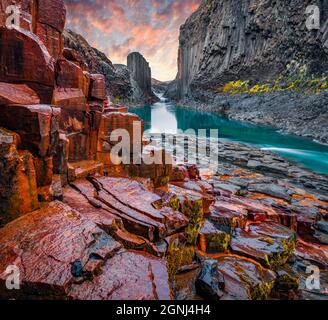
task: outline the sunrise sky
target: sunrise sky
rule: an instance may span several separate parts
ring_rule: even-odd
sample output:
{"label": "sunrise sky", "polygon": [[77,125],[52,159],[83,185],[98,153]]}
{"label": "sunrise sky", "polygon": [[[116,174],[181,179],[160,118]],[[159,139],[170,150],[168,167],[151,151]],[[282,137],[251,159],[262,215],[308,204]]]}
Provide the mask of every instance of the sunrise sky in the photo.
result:
{"label": "sunrise sky", "polygon": [[112,62],[126,64],[126,58],[129,52],[138,51],[143,54],[150,63],[153,77],[163,81],[175,79],[177,69],[177,60],[179,28],[185,21],[199,6],[202,0],[66,0],[67,10],[67,22],[66,27],[69,28],[85,37],[91,45],[106,53]]}

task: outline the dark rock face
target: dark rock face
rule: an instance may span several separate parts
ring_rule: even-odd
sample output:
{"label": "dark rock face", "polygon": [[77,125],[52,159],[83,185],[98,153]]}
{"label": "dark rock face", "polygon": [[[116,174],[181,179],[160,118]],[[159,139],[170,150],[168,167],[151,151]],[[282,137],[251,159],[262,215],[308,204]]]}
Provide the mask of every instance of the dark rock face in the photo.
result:
{"label": "dark rock face", "polygon": [[133,52],[128,55],[127,60],[127,66],[131,74],[132,78],[140,89],[141,98],[143,96],[146,101],[153,102],[157,100],[157,98],[152,91],[151,74],[151,70],[149,64],[146,60],[141,54],[137,52]]}
{"label": "dark rock face", "polygon": [[166,92],[167,89],[170,83],[170,81],[160,81],[156,79],[152,78],[152,87],[155,92],[162,93]]}
{"label": "dark rock face", "polygon": [[[114,65],[105,54],[90,46],[88,42],[80,35],[70,30],[65,30],[63,34],[65,42],[65,47],[75,50],[82,58],[82,62],[86,64],[92,73],[101,74],[105,75],[107,94],[115,104],[122,102],[126,103],[137,104],[151,103],[157,101],[157,98],[152,91],[151,84],[151,71],[148,62],[138,53],[134,53],[128,57],[128,66],[118,64]],[[63,53],[71,57],[74,53],[66,51],[66,48]],[[70,60],[68,56],[65,57]]]}
{"label": "dark rock face", "polygon": [[306,8],[313,3],[309,0],[298,0],[291,2],[273,2],[269,0],[239,1],[206,0],[181,28],[177,78],[169,86],[166,92],[166,96],[180,101],[183,105],[191,105],[208,110],[221,112],[232,118],[268,124],[293,133],[327,142],[327,130],[323,129],[315,130],[327,119],[326,96],[305,94],[303,89],[297,95],[287,92],[235,95],[218,93],[230,81],[249,81],[252,85],[272,83],[283,77],[283,84],[299,79],[321,78],[326,73],[328,64],[327,27],[328,8],[324,1],[317,2],[321,11],[321,30],[309,31],[306,27]]}
{"label": "dark rock face", "polygon": [[[263,82],[274,80],[282,73],[286,72],[289,66],[288,74],[296,73],[303,69],[310,75],[320,75],[325,72],[328,62],[328,57],[324,44],[323,32],[317,31],[310,32],[306,28],[306,18],[305,11],[308,5],[313,3],[309,0],[305,1],[281,2],[272,3],[268,0],[244,1],[233,0],[229,1],[213,0],[206,0],[201,6],[187,21],[181,28],[179,55],[178,90],[178,97],[182,98],[189,93],[189,89],[194,86],[205,88],[216,86],[234,80],[242,79]],[[323,21],[328,14],[327,9],[321,0]]]}
{"label": "dark rock face", "polygon": [[129,98],[132,93],[132,88],[130,82],[129,76],[121,73],[117,73],[115,68],[111,61],[101,52],[95,48],[91,47],[87,41],[80,35],[70,30],[66,29],[63,33],[66,47],[76,50],[81,55],[83,60],[88,66],[91,72],[95,73],[99,73],[104,75],[106,79],[107,93],[111,98],[119,98],[123,101],[129,100]]}

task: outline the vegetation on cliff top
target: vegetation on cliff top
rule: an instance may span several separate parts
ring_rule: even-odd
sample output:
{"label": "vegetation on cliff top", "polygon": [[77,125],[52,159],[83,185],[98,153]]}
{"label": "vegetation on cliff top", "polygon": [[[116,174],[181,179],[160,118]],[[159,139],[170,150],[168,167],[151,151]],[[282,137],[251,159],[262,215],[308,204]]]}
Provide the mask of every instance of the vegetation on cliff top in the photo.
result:
{"label": "vegetation on cliff top", "polygon": [[320,78],[306,79],[300,77],[293,80],[289,79],[284,79],[281,77],[276,80],[272,83],[265,83],[255,84],[248,80],[244,81],[240,80],[228,82],[223,87],[221,86],[215,90],[220,93],[237,94],[256,94],[260,93],[281,92],[291,91],[292,92],[303,92],[309,94],[319,94],[323,92],[328,92],[328,76]]}

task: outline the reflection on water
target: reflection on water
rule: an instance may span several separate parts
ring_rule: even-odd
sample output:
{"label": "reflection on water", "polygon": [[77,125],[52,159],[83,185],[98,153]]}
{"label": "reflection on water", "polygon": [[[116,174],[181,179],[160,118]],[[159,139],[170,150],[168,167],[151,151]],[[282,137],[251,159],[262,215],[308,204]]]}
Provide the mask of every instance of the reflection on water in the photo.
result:
{"label": "reflection on water", "polygon": [[176,134],[179,129],[185,131],[189,129],[218,129],[220,138],[227,140],[251,144],[263,149],[268,150],[281,155],[289,159],[297,162],[317,172],[328,174],[328,146],[322,145],[301,137],[282,134],[271,128],[226,119],[219,115],[213,113],[203,112],[181,108],[177,108],[172,102],[165,102],[163,99],[153,105],[129,110],[139,115],[145,122],[145,129],[151,133],[165,133]]}

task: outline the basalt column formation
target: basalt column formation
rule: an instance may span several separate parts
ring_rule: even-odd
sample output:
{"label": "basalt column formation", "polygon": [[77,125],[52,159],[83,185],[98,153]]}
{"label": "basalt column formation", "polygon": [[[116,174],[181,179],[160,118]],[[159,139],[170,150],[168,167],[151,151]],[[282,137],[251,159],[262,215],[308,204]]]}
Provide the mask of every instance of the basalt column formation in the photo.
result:
{"label": "basalt column formation", "polygon": [[[172,165],[172,157],[143,139],[143,122],[135,115],[127,112],[126,106],[114,106],[107,103],[105,77],[101,74],[91,74],[77,51],[63,47],[62,34],[65,23],[65,6],[62,0],[20,1],[1,0],[0,33],[0,299],[152,300],[187,299],[300,299],[327,298],[328,242],[328,179],[300,169],[277,156],[243,146],[235,147],[222,143],[219,156],[220,164],[215,173],[183,163]],[[121,155],[137,161],[118,165],[110,155],[119,142],[116,129],[122,129],[132,138]],[[311,291],[304,287],[307,266],[315,265],[322,271],[321,290]],[[14,4],[20,7],[20,26],[6,27],[5,7]],[[6,285],[9,267],[19,270],[19,290],[9,290]],[[156,163],[145,161],[155,156],[163,158]]]}

